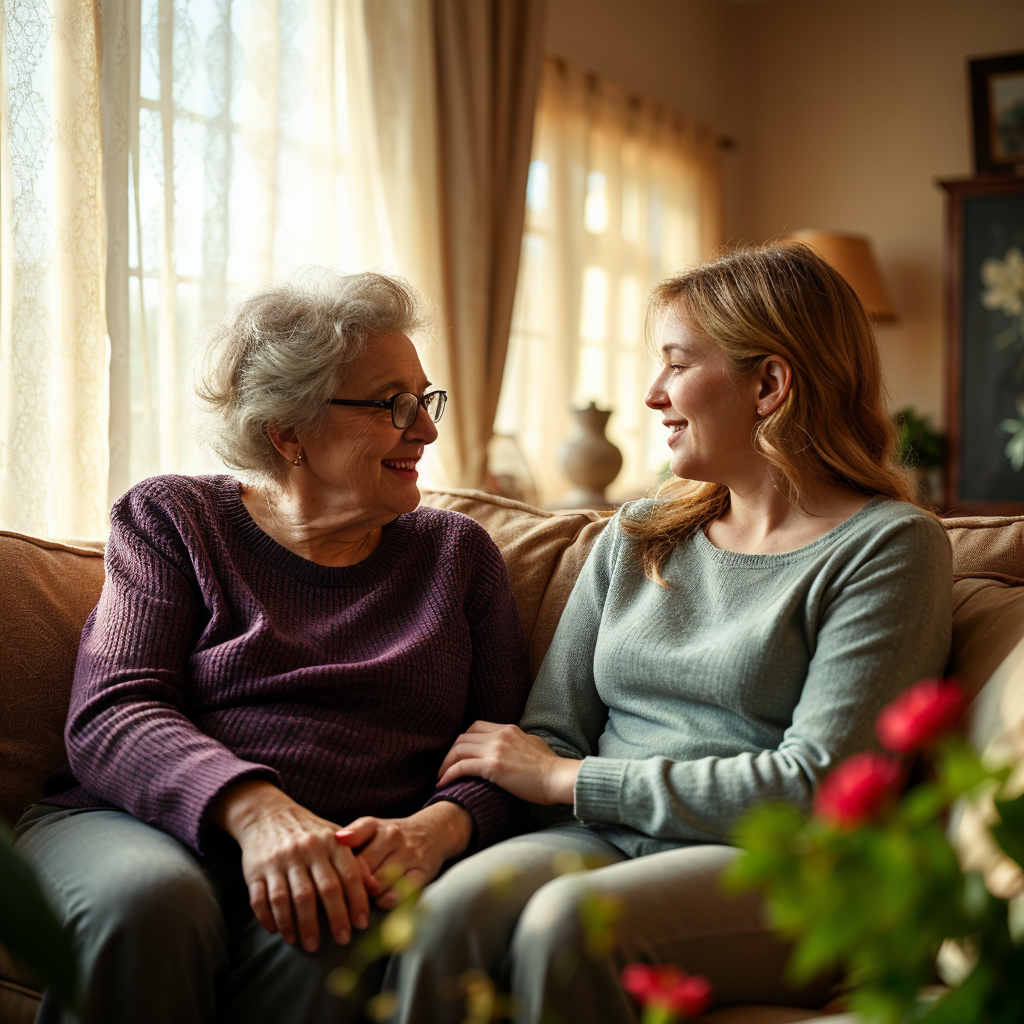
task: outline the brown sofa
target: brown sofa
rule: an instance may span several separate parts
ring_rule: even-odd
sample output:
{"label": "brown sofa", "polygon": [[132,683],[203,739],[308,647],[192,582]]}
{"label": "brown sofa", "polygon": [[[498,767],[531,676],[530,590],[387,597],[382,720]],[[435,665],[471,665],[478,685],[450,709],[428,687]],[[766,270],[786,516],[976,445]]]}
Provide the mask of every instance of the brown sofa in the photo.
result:
{"label": "brown sofa", "polygon": [[[97,600],[103,581],[102,545],[69,544],[0,532],[0,817],[12,822],[41,794],[46,776],[66,760],[62,734],[79,635],[85,618]],[[1024,635],[1024,517],[950,520],[946,523],[954,554],[954,643],[949,669],[977,693],[991,679],[972,725],[977,743],[994,742],[1020,756],[1023,736],[1024,650],[1016,650]],[[571,587],[590,548],[608,520],[597,511],[550,513],[475,491],[440,491],[424,494],[424,504],[458,510],[481,522],[500,547],[509,569],[534,672],[542,660]],[[0,948],[0,1024],[27,1024],[34,1019],[39,993]],[[730,1007],[708,1015],[715,1024],[784,1024],[815,1019],[836,1024],[847,1018],[778,1007]],[[977,865],[996,873],[1006,870],[997,853],[980,841],[970,854]]]}

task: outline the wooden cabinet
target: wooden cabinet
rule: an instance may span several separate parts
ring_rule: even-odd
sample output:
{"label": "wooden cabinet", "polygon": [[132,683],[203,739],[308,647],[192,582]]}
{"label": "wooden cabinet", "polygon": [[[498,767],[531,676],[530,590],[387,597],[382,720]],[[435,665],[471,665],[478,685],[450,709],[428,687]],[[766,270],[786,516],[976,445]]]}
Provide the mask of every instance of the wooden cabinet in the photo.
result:
{"label": "wooden cabinet", "polygon": [[947,224],[945,278],[947,308],[947,417],[948,439],[945,509],[959,515],[1024,514],[1024,177],[983,177],[938,183],[947,193]]}

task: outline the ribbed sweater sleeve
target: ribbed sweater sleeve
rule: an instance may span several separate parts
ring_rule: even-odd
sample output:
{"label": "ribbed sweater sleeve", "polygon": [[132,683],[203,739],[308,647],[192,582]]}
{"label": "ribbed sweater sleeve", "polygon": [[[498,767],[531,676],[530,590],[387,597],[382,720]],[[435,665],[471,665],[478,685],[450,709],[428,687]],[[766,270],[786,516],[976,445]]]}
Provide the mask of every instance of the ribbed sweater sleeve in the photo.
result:
{"label": "ribbed sweater sleeve", "polygon": [[279,784],[277,773],[270,767],[244,760],[198,728],[188,717],[188,659],[198,637],[204,615],[200,596],[176,532],[142,493],[130,491],[113,511],[105,565],[107,574],[99,603],[87,620],[81,639],[65,735],[70,765],[78,781],[95,795],[172,834],[194,850],[200,850],[202,825],[210,803],[227,785],[245,778],[265,778]]}

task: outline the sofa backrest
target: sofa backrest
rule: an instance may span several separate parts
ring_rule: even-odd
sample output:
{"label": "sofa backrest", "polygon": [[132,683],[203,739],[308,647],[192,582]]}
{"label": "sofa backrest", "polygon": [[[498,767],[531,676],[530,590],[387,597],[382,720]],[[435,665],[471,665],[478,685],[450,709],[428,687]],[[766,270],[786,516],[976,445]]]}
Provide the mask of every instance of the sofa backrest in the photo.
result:
{"label": "sofa backrest", "polygon": [[79,640],[86,617],[98,600],[103,581],[103,548],[81,547],[0,531],[0,817],[13,824],[26,805],[39,797],[48,774],[67,760],[62,734]]}
{"label": "sofa backrest", "polygon": [[[14,821],[26,805],[39,797],[48,774],[66,761],[63,730],[79,637],[85,619],[98,598],[103,579],[101,546],[85,547],[0,531],[0,817]],[[592,545],[606,525],[607,516],[590,510],[552,513],[474,490],[425,491],[422,503],[468,514],[487,529],[506,559],[534,674],[539,668],[573,584]],[[950,520],[946,523],[954,553],[954,637],[949,670],[976,692],[1024,637],[1024,517]]]}

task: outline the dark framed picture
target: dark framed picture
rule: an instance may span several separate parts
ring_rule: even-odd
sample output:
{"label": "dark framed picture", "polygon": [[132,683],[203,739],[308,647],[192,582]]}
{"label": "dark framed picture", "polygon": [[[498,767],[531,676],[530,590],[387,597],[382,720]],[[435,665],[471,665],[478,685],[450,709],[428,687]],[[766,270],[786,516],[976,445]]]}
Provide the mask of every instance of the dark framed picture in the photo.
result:
{"label": "dark framed picture", "polygon": [[947,307],[947,420],[948,437],[945,511],[966,515],[1024,515],[1024,178],[979,178],[939,183],[947,192],[946,287]]}
{"label": "dark framed picture", "polygon": [[1012,173],[1016,165],[1024,164],[1024,52],[971,60],[969,61],[974,139],[975,169],[977,174]]}

